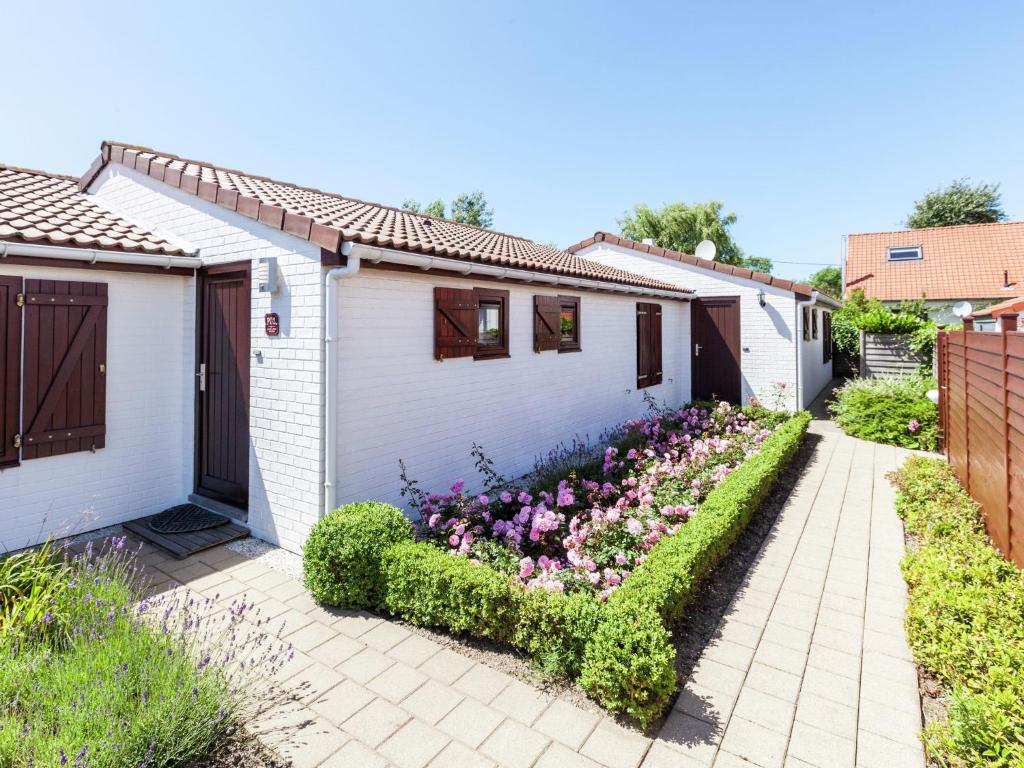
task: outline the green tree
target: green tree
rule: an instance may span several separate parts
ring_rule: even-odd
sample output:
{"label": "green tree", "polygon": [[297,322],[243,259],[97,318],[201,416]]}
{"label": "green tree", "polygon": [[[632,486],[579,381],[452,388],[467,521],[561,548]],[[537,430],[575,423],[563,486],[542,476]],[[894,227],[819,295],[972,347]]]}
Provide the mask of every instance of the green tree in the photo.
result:
{"label": "green tree", "polygon": [[808,283],[817,290],[837,299],[842,297],[842,272],[840,268],[836,266],[828,266],[819,270],[810,276]]}
{"label": "green tree", "polygon": [[964,178],[955,181],[947,187],[930,191],[920,200],[915,202],[914,210],[907,219],[906,225],[911,228],[937,227],[954,225],[998,222],[1007,218],[1001,206],[1001,197],[998,184],[971,184],[968,179]]}
{"label": "green tree", "polygon": [[445,204],[440,198],[424,206],[417,201],[409,199],[403,201],[401,207],[413,213],[419,213],[484,228],[492,226],[494,218],[494,211],[488,204],[482,191],[477,190],[470,193],[462,193],[453,200],[450,206],[450,214],[446,214]]}
{"label": "green tree", "polygon": [[619,221],[621,234],[630,239],[640,241],[649,238],[661,247],[692,254],[699,243],[704,240],[710,240],[716,244],[716,261],[768,272],[772,269],[771,260],[761,257],[747,257],[732,238],[730,229],[737,219],[736,213],[723,213],[723,203],[714,200],[703,203],[688,204],[681,202],[668,204],[657,210],[645,204],[635,205],[631,213],[627,213]]}

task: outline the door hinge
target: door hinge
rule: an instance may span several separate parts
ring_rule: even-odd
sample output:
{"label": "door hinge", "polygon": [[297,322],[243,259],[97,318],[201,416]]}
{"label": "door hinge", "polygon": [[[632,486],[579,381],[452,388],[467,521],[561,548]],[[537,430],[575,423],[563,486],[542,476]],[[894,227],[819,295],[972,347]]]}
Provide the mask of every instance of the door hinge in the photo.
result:
{"label": "door hinge", "polygon": [[22,437],[20,434],[16,434],[13,439],[13,447],[20,449],[22,446]]}
{"label": "door hinge", "polygon": [[26,303],[26,298],[24,293],[17,293],[15,298],[16,300],[16,305],[19,307],[23,307]]}
{"label": "door hinge", "polygon": [[99,367],[99,373],[104,376],[106,372],[106,368],[105,364],[100,364]]}

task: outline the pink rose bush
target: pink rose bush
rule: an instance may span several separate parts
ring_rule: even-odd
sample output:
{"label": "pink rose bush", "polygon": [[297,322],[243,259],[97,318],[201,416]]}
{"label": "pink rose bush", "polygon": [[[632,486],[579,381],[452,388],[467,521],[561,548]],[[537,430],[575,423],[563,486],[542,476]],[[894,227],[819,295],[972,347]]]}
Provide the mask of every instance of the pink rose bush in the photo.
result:
{"label": "pink rose bush", "polygon": [[458,556],[464,556],[499,570],[527,590],[586,591],[605,601],[630,575],[662,538],[675,534],[699,509],[700,502],[740,464],[755,453],[785,416],[756,409],[745,410],[722,402],[717,408],[691,407],[673,411],[653,411],[649,416],[627,422],[597,461],[572,469],[551,489],[512,485],[490,489],[482,495],[466,495],[464,480],[457,480],[445,494],[423,494],[418,503],[418,536]]}

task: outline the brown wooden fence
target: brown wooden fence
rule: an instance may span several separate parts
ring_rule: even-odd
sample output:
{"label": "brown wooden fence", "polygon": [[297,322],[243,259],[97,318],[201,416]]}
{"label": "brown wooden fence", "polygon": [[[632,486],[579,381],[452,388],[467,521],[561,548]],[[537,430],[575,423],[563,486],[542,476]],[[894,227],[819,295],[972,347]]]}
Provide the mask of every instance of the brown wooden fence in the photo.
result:
{"label": "brown wooden fence", "polygon": [[939,333],[937,347],[940,401],[939,420],[945,454],[961,483],[981,506],[989,535],[998,549],[1009,559],[1024,569],[1024,332],[1002,332],[957,331]]}

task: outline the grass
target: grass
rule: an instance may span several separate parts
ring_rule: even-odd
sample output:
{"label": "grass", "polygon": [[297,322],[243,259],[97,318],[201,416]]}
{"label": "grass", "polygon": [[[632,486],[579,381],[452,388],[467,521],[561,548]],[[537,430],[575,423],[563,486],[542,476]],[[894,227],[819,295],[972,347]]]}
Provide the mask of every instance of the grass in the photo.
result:
{"label": "grass", "polygon": [[[255,625],[242,622],[251,607],[240,601],[218,614],[215,601],[176,591],[146,601],[141,594],[142,581],[133,554],[124,550],[124,539],[114,539],[98,550],[74,556],[44,548],[45,558],[22,557],[17,568],[7,559],[0,568],[19,573],[20,580],[60,585],[30,614],[18,611],[19,600],[10,602],[20,619],[0,629],[0,766],[103,768],[183,768],[214,750],[228,731],[242,719],[258,668],[270,670],[284,661],[286,650]],[[242,659],[252,660],[252,666],[240,664]]]}
{"label": "grass", "polygon": [[943,683],[949,694],[948,719],[929,725],[924,735],[928,755],[940,766],[1024,767],[1024,574],[991,547],[978,508],[957,481],[950,467],[940,460],[912,456],[892,478],[899,490],[897,508],[916,544],[902,563],[910,594],[906,623],[909,641],[917,661]]}

